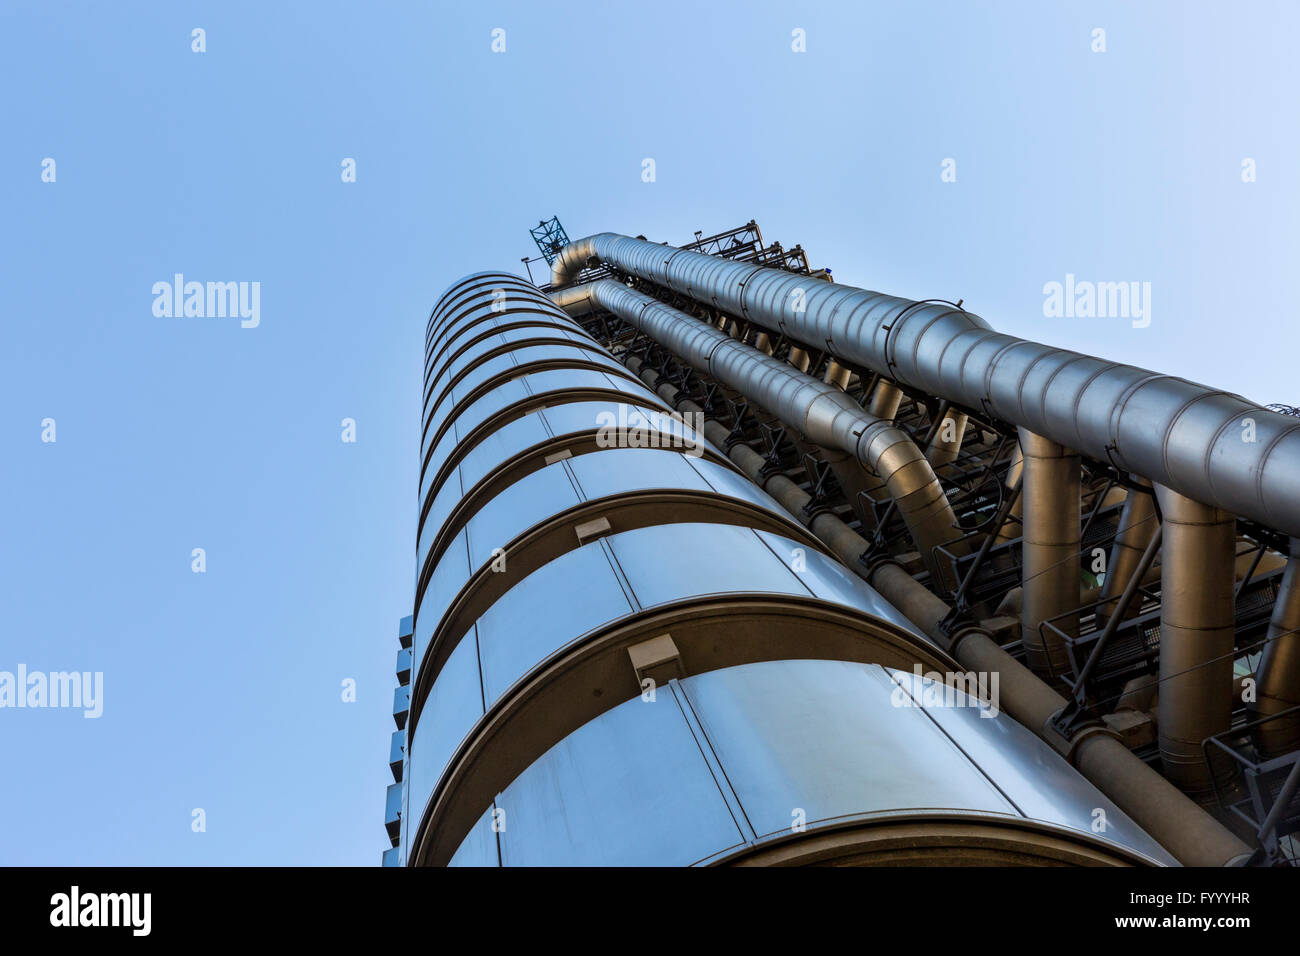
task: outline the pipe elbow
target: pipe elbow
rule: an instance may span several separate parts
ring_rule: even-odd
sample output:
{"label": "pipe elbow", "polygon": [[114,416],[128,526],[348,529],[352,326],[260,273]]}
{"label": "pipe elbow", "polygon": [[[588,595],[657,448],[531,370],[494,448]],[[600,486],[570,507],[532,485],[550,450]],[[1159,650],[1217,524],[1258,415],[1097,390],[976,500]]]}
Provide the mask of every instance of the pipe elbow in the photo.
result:
{"label": "pipe elbow", "polygon": [[599,240],[615,235],[610,233],[600,233],[570,243],[562,249],[552,266],[551,282],[553,286],[560,288],[573,282],[582,271],[590,265],[600,261],[601,257],[598,248]]}

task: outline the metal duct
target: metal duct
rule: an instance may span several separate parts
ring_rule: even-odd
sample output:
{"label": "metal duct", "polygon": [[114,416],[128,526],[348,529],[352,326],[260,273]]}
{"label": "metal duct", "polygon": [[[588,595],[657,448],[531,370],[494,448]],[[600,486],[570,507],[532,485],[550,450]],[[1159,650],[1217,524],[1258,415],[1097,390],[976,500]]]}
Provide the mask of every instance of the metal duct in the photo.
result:
{"label": "metal duct", "polygon": [[893,383],[881,377],[877,383],[868,403],[868,412],[875,417],[885,420],[893,420],[896,416],[903,397],[903,392]]}
{"label": "metal duct", "polygon": [[[1271,618],[1264,649],[1257,672],[1257,700],[1248,705],[1253,719],[1269,717],[1300,706],[1300,540],[1292,539],[1290,547],[1291,555],[1286,567]],[[1268,756],[1278,755],[1300,747],[1300,711],[1263,723],[1256,731],[1256,740],[1261,750]]]}
{"label": "metal duct", "polygon": [[1155,486],[1163,519],[1162,599],[1158,705],[1158,729],[1161,757],[1167,777],[1192,795],[1206,796],[1214,786],[1201,744],[1206,737],[1229,730],[1232,708],[1234,636],[1234,580],[1235,522],[1232,516],[1159,485]]}
{"label": "metal duct", "polygon": [[[833,360],[828,366],[823,381],[834,386],[842,391],[847,391],[852,375],[852,369]],[[766,354],[770,354],[770,350]]]}
{"label": "metal duct", "polygon": [[1091,457],[1144,476],[1183,495],[1256,520],[1291,535],[1300,535],[1300,422],[1232,394],[1183,380],[994,332],[983,319],[950,304],[915,301],[604,232],[568,245],[553,265],[553,282],[559,287],[573,280],[586,265],[597,260],[831,353],[835,357],[971,409],[980,409]]}
{"label": "metal duct", "polygon": [[926,457],[937,471],[956,460],[960,453],[969,416],[964,413],[949,407],[944,413],[926,449]]}
{"label": "metal duct", "polygon": [[1041,674],[1059,673],[1068,660],[1062,639],[1053,632],[1040,630],[1040,623],[1056,617],[1056,626],[1070,636],[1077,635],[1077,615],[1060,620],[1059,616],[1078,609],[1080,602],[1080,460],[1078,455],[1043,437],[1021,428],[1018,435],[1023,455],[1023,535],[1022,539],[1023,583],[1021,639],[1031,668]]}
{"label": "metal duct", "polygon": [[[1121,595],[1141,560],[1143,553],[1159,525],[1155,509],[1155,500],[1148,481],[1138,478],[1137,482],[1149,490],[1145,492],[1135,489],[1129,491],[1121,512],[1118,531],[1107,562],[1100,598],[1103,603],[1097,609],[1098,628],[1103,628],[1111,615],[1115,600]],[[1140,602],[1130,604],[1125,613],[1126,618],[1134,617],[1140,612]]]}
{"label": "metal duct", "polygon": [[[997,532],[995,540],[1000,543],[1016,539],[1022,536],[1024,496],[1020,495],[1016,499],[1009,514],[1008,519]],[[1009,491],[1022,479],[1023,467],[1023,452],[1017,440],[1004,482],[1004,488]]]}
{"label": "metal duct", "polygon": [[680,357],[686,364],[702,370],[755,401],[816,444],[849,452],[880,477],[894,500],[928,569],[937,581],[947,581],[948,574],[933,549],[959,536],[952,508],[928,461],[907,434],[893,424],[872,417],[837,387],[818,380],[656,300],[611,280],[606,279],[552,295],[556,304],[572,314],[595,306],[617,315]]}

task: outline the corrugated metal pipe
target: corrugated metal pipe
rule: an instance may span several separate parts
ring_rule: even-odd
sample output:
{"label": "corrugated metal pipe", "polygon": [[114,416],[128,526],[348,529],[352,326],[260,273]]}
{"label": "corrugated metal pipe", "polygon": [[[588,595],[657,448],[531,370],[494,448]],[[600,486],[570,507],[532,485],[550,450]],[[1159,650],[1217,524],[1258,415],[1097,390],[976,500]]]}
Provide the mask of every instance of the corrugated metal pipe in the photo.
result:
{"label": "corrugated metal pipe", "polygon": [[933,550],[960,535],[952,508],[929,462],[908,434],[891,423],[873,417],[836,386],[822,382],[698,320],[610,279],[551,294],[554,302],[571,315],[600,308],[623,319],[678,356],[683,361],[756,402],[815,444],[849,453],[882,479],[932,576],[952,587],[949,574]]}
{"label": "corrugated metal pipe", "polygon": [[554,285],[565,286],[588,264],[599,261],[752,322],[847,362],[966,408],[979,409],[1088,456],[1145,477],[1191,498],[1252,519],[1293,536],[1300,536],[1300,421],[1268,410],[1241,397],[1181,379],[997,333],[980,317],[948,303],[920,302],[604,232],[566,246],[552,268]]}

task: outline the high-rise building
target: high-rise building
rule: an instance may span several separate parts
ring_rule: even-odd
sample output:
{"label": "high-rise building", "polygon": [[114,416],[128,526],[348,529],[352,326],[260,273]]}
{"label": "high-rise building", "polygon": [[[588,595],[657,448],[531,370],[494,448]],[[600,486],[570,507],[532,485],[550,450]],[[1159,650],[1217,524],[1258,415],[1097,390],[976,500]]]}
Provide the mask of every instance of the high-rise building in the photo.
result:
{"label": "high-rise building", "polygon": [[496,271],[463,277],[438,297],[427,326],[414,615],[401,621],[387,811],[388,865],[927,863],[1219,864],[1274,861],[1289,854],[1300,723],[1288,709],[1300,704],[1300,596],[1288,536],[1300,533],[1300,424],[1286,416],[1192,383],[1000,335],[957,303],[907,300],[837,284],[800,249],[765,243],[755,223],[678,248],[605,233],[570,244],[556,219],[534,231],[552,274],[546,287]]}

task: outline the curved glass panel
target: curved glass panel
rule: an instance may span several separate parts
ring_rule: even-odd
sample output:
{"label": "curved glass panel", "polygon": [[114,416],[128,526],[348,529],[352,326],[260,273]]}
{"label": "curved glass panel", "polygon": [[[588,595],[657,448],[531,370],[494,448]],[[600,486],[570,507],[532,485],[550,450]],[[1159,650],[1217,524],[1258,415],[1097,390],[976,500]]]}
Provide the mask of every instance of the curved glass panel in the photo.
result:
{"label": "curved glass panel", "polygon": [[[441,402],[431,408],[424,421],[425,438],[436,431],[456,403],[463,400],[477,388],[495,377],[505,374],[518,367],[514,352],[505,352],[489,359],[473,369],[446,394],[442,398]],[[421,452],[426,450],[422,442]]]}
{"label": "curved glass panel", "polygon": [[[807,596],[812,594],[751,529],[742,527],[692,523],[641,528],[608,538],[608,543],[641,605],[647,607],[680,599],[685,596],[740,592],[792,593]],[[673,555],[689,555],[689,560],[672,560]]]}
{"label": "curved glass panel", "polygon": [[505,811],[508,825],[499,835],[503,865],[688,865],[724,848],[740,845],[744,839],[672,693],[665,687],[651,704],[635,699],[595,719],[555,746],[511,783],[499,797],[498,806]]}
{"label": "curved glass panel", "polygon": [[577,504],[582,500],[570,481],[562,461],[532,473],[505,489],[480,509],[467,524],[471,564],[475,569],[491,561],[493,549],[503,548],[512,540],[532,527]]}
{"label": "curved glass panel", "polygon": [[[567,407],[553,409],[548,420],[557,434],[592,429],[640,428],[639,421],[646,420],[652,423],[650,430],[657,434],[657,447],[682,451],[703,446],[718,451],[702,437],[671,415],[664,415],[665,405],[660,404],[656,398],[653,404],[640,400],[636,402],[620,402],[613,400],[575,404]],[[608,431],[609,435],[617,442],[618,431]],[[679,439],[675,444],[670,438]]]}
{"label": "curved glass panel", "polygon": [[[467,454],[458,467],[460,482],[448,480],[438,491],[428,513],[420,526],[417,567],[422,565],[442,526],[463,498],[490,472],[527,449],[552,438],[599,429],[602,413],[616,418],[621,404],[626,414],[637,413],[651,416],[656,409],[611,401],[586,401],[534,411],[505,425],[485,438]],[[730,469],[699,459],[693,459],[691,464],[698,470],[704,465],[711,479],[708,483],[721,493],[755,503],[779,513],[779,507],[771,498],[744,479],[728,480]],[[656,440],[664,447],[671,447],[674,438],[696,440],[694,433],[665,417],[661,417],[661,424],[674,428],[675,434],[657,436]],[[575,464],[582,454],[569,460]],[[605,450],[587,448],[588,452]]]}
{"label": "curved glass panel", "polygon": [[514,457],[526,449],[541,443],[553,436],[548,426],[547,410],[535,410],[498,428],[490,435],[486,436],[460,460],[459,469],[464,487],[468,489],[472,488],[498,466]]}
{"label": "curved glass panel", "polygon": [[691,464],[718,493],[758,503],[777,514],[783,516],[787,513],[778,502],[754,483],[728,466],[702,458],[693,458]]}
{"label": "curved glass panel", "polygon": [[488,336],[495,330],[510,331],[510,326],[535,327],[551,326],[564,329],[586,341],[595,341],[584,333],[570,320],[541,309],[531,310],[516,310],[507,314],[481,313],[473,320],[458,324],[449,335],[435,346],[426,348],[424,381],[426,390],[434,377],[441,374],[446,363],[457,356],[458,352],[469,344],[469,348],[476,348],[478,339]]}
{"label": "curved glass panel", "polygon": [[448,867],[481,867],[490,866],[495,867],[500,865],[497,843],[497,836],[492,827],[495,805],[488,809],[475,825],[448,863]]}
{"label": "curved glass panel", "polygon": [[[467,310],[490,309],[496,303],[496,311],[500,312],[520,303],[533,303],[543,298],[536,288],[517,277],[491,275],[468,283],[446,296],[434,309],[425,339],[435,338],[462,318]],[[498,298],[497,290],[505,290],[505,298]]]}
{"label": "curved glass panel", "polygon": [[[504,594],[477,622],[485,700],[490,708],[509,687],[557,650],[586,633],[634,611],[599,542],[571,551],[530,574]],[[583,582],[580,588],[569,587],[574,580]],[[563,601],[555,600],[557,594],[565,594]]]}
{"label": "curved glass panel", "polygon": [[[950,692],[921,675],[890,669],[889,675],[988,777],[992,779],[1025,816],[1091,834],[1097,808],[1105,808],[1105,838],[1138,851],[1169,866],[1178,862],[1121,810],[1105,800],[1088,780],[1080,775],[1045,742],[1015,720],[999,715],[994,684],[986,683],[986,692],[993,704],[985,707],[959,690]],[[940,706],[932,702],[937,699],[944,701]]]}
{"label": "curved glass panel", "polygon": [[[554,394],[554,399],[548,395],[546,401],[565,404],[564,394],[572,390],[587,389],[615,390],[627,394],[640,403],[658,404],[658,399],[629,378],[614,378],[598,371],[586,369],[558,369],[523,374],[521,378],[503,384],[478,399],[456,418],[429,458],[421,479],[420,500],[427,496],[429,487],[439,470],[439,464],[456,451],[461,439],[492,415],[530,395]],[[522,384],[524,380],[529,383],[527,388]]]}
{"label": "curved glass panel", "polygon": [[778,661],[696,674],[682,683],[693,708],[758,837],[789,833],[801,809],[808,824],[865,813],[922,808],[971,810],[999,814],[1016,814],[1016,808],[918,708],[895,706],[894,685],[881,668],[837,661]]}
{"label": "curved glass panel", "polygon": [[[510,823],[499,835],[500,859],[504,865],[685,865],[791,834],[794,822],[815,825],[920,814],[957,819],[969,813],[1014,824],[1026,819],[1075,830],[1081,838],[1135,851],[1160,864],[1176,862],[1047,745],[1004,715],[986,717],[975,707],[918,704],[905,685],[924,700],[921,678],[875,665],[819,660],[784,660],[749,664],[698,674],[661,688],[653,702],[634,697],[581,727],[545,753],[501,792],[496,803]],[[1092,813],[1100,807],[1114,824],[1104,835],[1090,832]],[[467,857],[481,835],[471,831],[464,844]]]}
{"label": "curved glass panel", "polygon": [[[434,411],[426,424],[425,439],[437,432],[444,421],[454,413],[454,409],[474,392],[496,377],[509,373],[513,369],[526,369],[530,364],[567,361],[606,367],[616,371],[622,367],[614,360],[575,345],[548,344],[535,346],[529,345],[494,357],[475,369],[453,387],[451,392]],[[428,446],[422,441],[422,452]]]}
{"label": "curved glass panel", "polygon": [[[770,532],[756,529],[755,533],[767,543],[778,557],[800,580],[810,590],[820,598],[864,610],[873,616],[887,621],[930,644],[934,642],[868,584],[837,561],[804,544]],[[802,561],[795,561],[796,551],[802,551]]]}
{"label": "curved glass panel", "polygon": [[441,618],[469,575],[466,533],[463,529],[443,553],[422,593],[417,596],[412,653],[412,674],[418,674],[418,670],[429,641]]}
{"label": "curved glass panel", "polygon": [[458,331],[466,325],[472,325],[486,315],[506,316],[524,314],[552,314],[567,320],[565,315],[554,308],[544,296],[532,295],[508,295],[504,308],[494,309],[490,290],[469,297],[449,310],[446,317],[439,320],[440,324],[432,337],[426,344],[426,351],[430,354],[436,354],[444,348],[444,344],[456,335]]}
{"label": "curved glass panel", "polygon": [[441,395],[447,384],[486,355],[498,349],[510,350],[510,346],[534,340],[562,340],[578,347],[584,346],[594,351],[600,347],[587,337],[575,331],[556,326],[532,323],[526,326],[504,329],[481,338],[459,353],[453,348],[451,361],[439,364],[431,379],[426,379],[426,395],[424,409],[427,417],[430,401]]}
{"label": "curved glass panel", "polygon": [[570,464],[586,498],[590,500],[627,492],[657,489],[682,489],[700,491],[712,491],[710,487],[679,452],[652,449],[609,449],[597,455],[582,456],[571,460]]}
{"label": "curved glass panel", "polygon": [[431,691],[408,743],[408,770],[409,808],[414,817],[406,822],[408,831],[416,826],[438,781],[456,749],[483,714],[475,639],[472,631],[453,651],[444,665],[439,681]]}
{"label": "curved glass panel", "polygon": [[420,529],[417,551],[417,568],[422,567],[430,547],[444,524],[468,491],[490,471],[502,463],[510,460],[522,450],[544,442],[551,437],[545,425],[541,412],[534,412],[508,423],[487,436],[465,457],[440,488]]}
{"label": "curved glass panel", "polygon": [[[602,539],[635,590],[630,601],[599,543],[585,545],[554,559],[513,585],[476,621],[486,702],[490,708],[507,688],[580,636],[615,623],[624,617],[656,605],[713,594],[754,591],[816,598],[896,624],[899,614],[868,586],[845,589],[830,570],[834,562],[810,548],[803,559],[812,570],[803,572],[804,579],[780,562],[759,535],[789,550],[800,545],[789,539],[743,527],[692,523],[634,529]],[[719,540],[729,559],[749,569],[741,576],[715,572],[716,561],[707,552],[698,565],[697,543]],[[645,563],[623,561],[630,554],[649,558]],[[691,554],[690,561],[674,560],[673,554]],[[669,573],[667,565],[683,565],[687,568]],[[572,581],[582,581],[581,588],[572,588]],[[909,633],[918,633],[909,625],[904,625]],[[417,669],[421,650],[416,648]]]}
{"label": "curved glass panel", "polygon": [[442,462],[446,460],[465,436],[489,417],[512,404],[523,400],[533,394],[521,378],[499,384],[497,388],[481,397],[464,409],[439,440],[431,455],[426,458],[427,464],[422,481],[421,496],[426,493],[423,483],[425,479],[431,480],[438,471]]}

